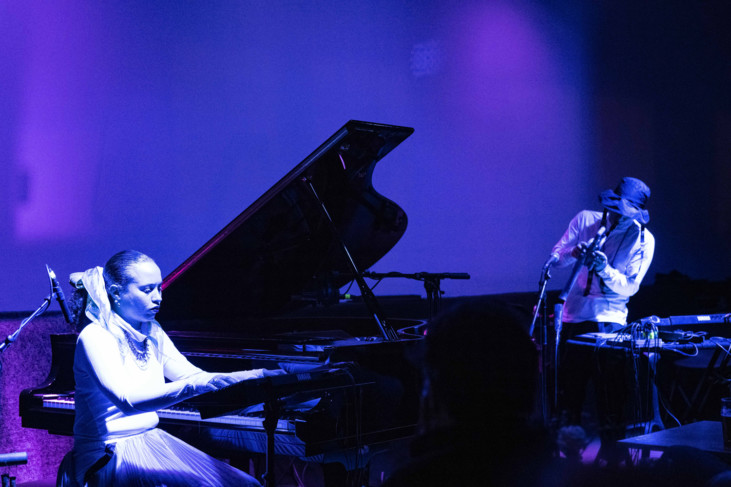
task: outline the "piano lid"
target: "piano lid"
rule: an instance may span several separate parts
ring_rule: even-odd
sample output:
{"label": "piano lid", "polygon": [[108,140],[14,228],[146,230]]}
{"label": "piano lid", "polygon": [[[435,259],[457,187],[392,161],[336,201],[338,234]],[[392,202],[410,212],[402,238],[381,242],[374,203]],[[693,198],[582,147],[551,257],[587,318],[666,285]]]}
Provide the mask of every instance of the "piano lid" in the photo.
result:
{"label": "piano lid", "polygon": [[388,252],[404,234],[407,224],[406,214],[399,206],[377,193],[372,186],[372,175],[375,164],[412,133],[412,128],[350,120],[339,130],[165,278],[163,284],[164,300],[158,317],[160,321],[204,321],[210,326],[217,322],[235,320],[277,316],[314,301],[336,301],[340,287],[353,279],[351,269],[320,204],[305,181],[309,180],[326,207],[359,270],[366,270]]}

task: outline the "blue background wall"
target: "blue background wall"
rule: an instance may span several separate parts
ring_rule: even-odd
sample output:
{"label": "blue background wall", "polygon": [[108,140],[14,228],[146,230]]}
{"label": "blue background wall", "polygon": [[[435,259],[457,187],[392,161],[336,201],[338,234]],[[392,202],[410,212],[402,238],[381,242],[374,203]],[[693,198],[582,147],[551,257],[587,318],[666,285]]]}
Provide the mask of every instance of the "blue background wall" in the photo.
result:
{"label": "blue background wall", "polygon": [[[118,249],[135,248],[150,254],[167,274],[348,120],[355,119],[415,127],[415,133],[377,165],[374,188],[404,208],[410,225],[402,241],[371,270],[383,272],[470,272],[472,280],[442,282],[448,297],[535,290],[542,265],[570,219],[579,209],[596,207],[596,195],[626,174],[642,178],[653,188],[650,227],[659,242],[649,277],[676,270],[695,279],[725,280],[731,273],[727,241],[731,236],[731,122],[728,2],[586,2],[566,0],[402,1],[109,1],[1,2],[0,9],[0,311],[33,310],[49,292],[44,264],[50,264],[65,283],[67,274],[101,264]],[[393,280],[380,283],[376,294],[424,294],[420,282]],[[560,273],[551,281],[554,289],[564,284]]]}

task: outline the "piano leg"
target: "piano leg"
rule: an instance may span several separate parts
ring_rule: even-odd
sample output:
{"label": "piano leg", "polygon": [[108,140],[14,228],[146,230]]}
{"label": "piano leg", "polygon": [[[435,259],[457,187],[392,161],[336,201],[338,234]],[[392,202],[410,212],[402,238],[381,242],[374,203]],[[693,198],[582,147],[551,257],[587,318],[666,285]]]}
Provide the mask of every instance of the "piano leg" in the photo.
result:
{"label": "piano leg", "polygon": [[275,434],[277,423],[281,416],[282,410],[280,400],[275,400],[270,402],[264,403],[264,407],[265,417],[263,422],[263,426],[267,436],[266,457],[266,471],[263,476],[263,487],[272,487],[276,485],[275,476]]}

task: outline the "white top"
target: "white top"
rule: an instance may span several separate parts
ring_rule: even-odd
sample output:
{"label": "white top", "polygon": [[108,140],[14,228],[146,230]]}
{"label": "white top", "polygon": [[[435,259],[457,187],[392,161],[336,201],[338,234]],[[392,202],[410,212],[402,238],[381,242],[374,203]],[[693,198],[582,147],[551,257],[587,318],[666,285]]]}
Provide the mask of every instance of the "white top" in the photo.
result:
{"label": "white top", "polygon": [[[138,331],[110,309],[100,267],[86,271],[81,279],[89,295],[86,314],[92,322],[79,333],[74,359],[75,397],[74,450],[77,475],[81,476],[104,453],[104,444],[141,433],[155,427],[159,420],[156,410],[165,408],[196,395],[215,390],[231,383],[263,376],[263,369],[225,373],[206,372],[191,364],[178,350],[156,321],[145,322]],[[140,351],[146,339],[149,344],[148,352],[143,358],[130,349],[130,344]]]}
{"label": "white top", "polygon": [[[144,370],[138,365],[128,346],[122,347],[114,336],[99,325],[90,324],[79,334],[74,361],[74,373],[76,382],[75,397],[75,419],[74,434],[77,441],[92,440],[108,440],[140,433],[156,426],[158,422],[156,410],[173,404],[196,394],[194,383],[183,380],[205,372],[186,361],[163,331],[160,353],[150,353]],[[165,377],[175,381],[184,381],[165,383]]]}
{"label": "white top", "polygon": [[[633,219],[626,219],[609,233],[603,246],[600,250],[607,255],[608,265],[594,276],[589,294],[584,296],[589,273],[587,267],[583,266],[573,287],[567,297],[563,312],[563,321],[573,323],[586,321],[607,322],[626,324],[628,300],[639,290],[640,284],[648,270],[654,255],[655,243],[654,236],[645,228],[643,244],[640,224]],[[596,236],[601,226],[602,212],[584,210],[578,213],[571,221],[567,230],[552,250],[559,255],[558,266],[573,266],[577,260],[570,253],[579,242],[587,242]]]}

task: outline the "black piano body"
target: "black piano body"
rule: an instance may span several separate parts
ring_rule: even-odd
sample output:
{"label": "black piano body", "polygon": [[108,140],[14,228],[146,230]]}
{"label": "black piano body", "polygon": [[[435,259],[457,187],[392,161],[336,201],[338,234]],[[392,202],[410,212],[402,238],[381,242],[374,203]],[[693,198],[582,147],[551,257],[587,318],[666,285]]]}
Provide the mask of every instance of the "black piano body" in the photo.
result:
{"label": "black piano body", "polygon": [[[369,268],[391,249],[405,232],[407,220],[404,210],[372,189],[372,174],[376,163],[414,131],[410,128],[351,120],[164,279],[163,290],[164,302],[157,319],[188,360],[206,370],[227,371],[257,368],[304,370],[301,381],[285,390],[281,404],[287,404],[277,425],[276,453],[319,462],[340,462],[348,468],[362,468],[363,452],[412,436],[417,422],[421,387],[420,370],[412,358],[418,354],[422,337],[409,331],[419,328],[420,320],[386,319],[388,326],[399,331],[398,339],[388,338],[376,324],[377,310],[370,309],[362,316],[329,316],[327,310],[337,306],[340,288],[355,278],[355,272]],[[227,456],[239,449],[254,453],[264,453],[266,439],[260,414],[248,404],[221,404],[213,418],[202,418],[194,399],[168,411],[160,411],[160,426],[216,456]],[[76,335],[52,335],[52,368],[45,383],[22,392],[19,409],[24,427],[45,429],[54,434],[73,434],[73,357]],[[324,371],[316,381],[307,370]]]}

